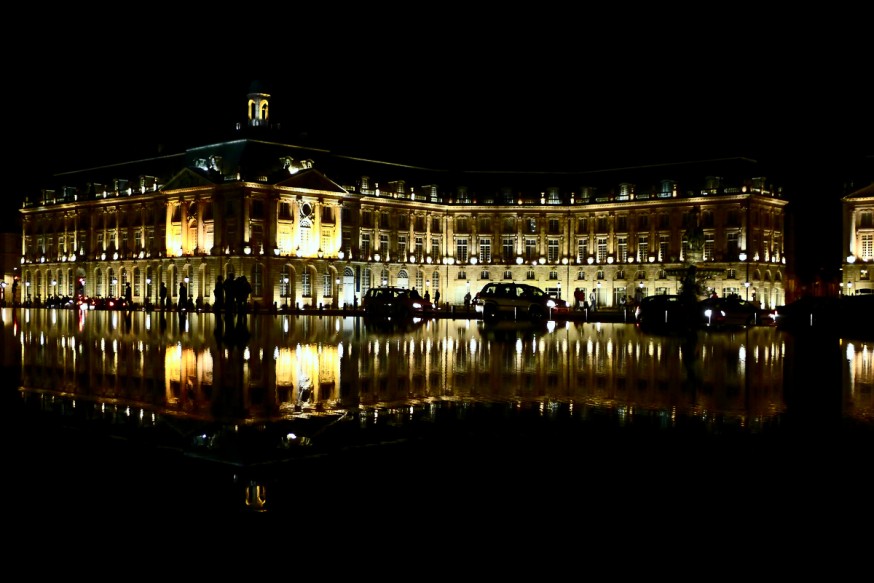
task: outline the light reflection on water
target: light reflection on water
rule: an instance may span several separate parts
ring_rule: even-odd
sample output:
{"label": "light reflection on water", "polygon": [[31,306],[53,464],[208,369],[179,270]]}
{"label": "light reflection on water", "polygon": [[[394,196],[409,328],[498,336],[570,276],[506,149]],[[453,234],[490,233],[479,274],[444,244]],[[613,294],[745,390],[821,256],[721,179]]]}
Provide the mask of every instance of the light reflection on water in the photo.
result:
{"label": "light reflection on water", "polygon": [[[757,429],[785,411],[784,384],[787,336],[771,326],[713,333],[702,331],[693,337],[648,334],[624,323],[550,322],[542,328],[508,321],[489,326],[475,319],[436,319],[395,326],[342,316],[251,316],[217,319],[211,314],[161,314],[24,310],[15,322],[9,309],[4,311],[5,335],[12,334],[21,352],[22,390],[142,409],[153,415],[167,415],[245,425],[359,409],[408,407],[438,400],[587,405],[622,410],[625,416],[648,411],[673,419],[680,415],[711,419]],[[847,416],[870,417],[872,380],[871,345],[851,342],[845,344],[846,371],[843,380]]]}
{"label": "light reflection on water", "polygon": [[[177,447],[200,451],[222,461],[280,461],[320,447],[340,448],[430,431],[448,417],[456,420],[489,406],[512,412],[531,412],[541,419],[607,419],[617,427],[641,424],[667,430],[689,424],[709,433],[731,432],[756,433],[776,430],[792,407],[811,417],[807,423],[833,422],[836,417],[871,424],[874,369],[870,343],[846,341],[801,350],[787,333],[768,326],[721,332],[702,331],[692,336],[653,335],[625,323],[551,322],[541,327],[509,322],[486,326],[479,320],[437,319],[394,325],[341,316],[265,315],[217,318],[211,314],[166,314],[12,309],[2,309],[2,351],[4,368],[20,370],[20,398],[46,414],[102,420],[120,431],[154,431]],[[799,391],[796,386],[811,382],[820,384],[815,395]]]}

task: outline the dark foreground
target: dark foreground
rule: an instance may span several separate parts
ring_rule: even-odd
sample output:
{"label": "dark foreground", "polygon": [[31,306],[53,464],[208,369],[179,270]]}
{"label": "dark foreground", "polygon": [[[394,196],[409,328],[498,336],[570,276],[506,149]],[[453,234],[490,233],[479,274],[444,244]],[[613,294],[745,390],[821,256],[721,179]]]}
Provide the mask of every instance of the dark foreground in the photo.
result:
{"label": "dark foreground", "polygon": [[195,457],[177,450],[115,438],[91,430],[48,423],[24,415],[5,415],[4,435],[6,470],[3,481],[8,495],[27,494],[5,510],[15,518],[94,517],[122,513],[144,517],[182,517],[200,515],[239,517],[261,513],[295,516],[297,520],[318,521],[367,507],[376,512],[427,512],[439,520],[458,515],[459,519],[511,510],[520,517],[553,520],[568,512],[581,512],[590,520],[639,519],[658,516],[687,520],[703,512],[713,520],[731,522],[736,511],[770,521],[837,520],[870,514],[870,504],[862,503],[873,484],[869,457],[873,443],[870,427],[833,427],[826,437],[806,427],[781,427],[779,432],[713,434],[696,427],[679,427],[670,431],[652,426],[617,427],[612,419],[588,419],[585,425],[548,423],[528,414],[486,407],[474,418],[450,429],[386,437],[384,442],[298,456],[288,463],[244,468]]}

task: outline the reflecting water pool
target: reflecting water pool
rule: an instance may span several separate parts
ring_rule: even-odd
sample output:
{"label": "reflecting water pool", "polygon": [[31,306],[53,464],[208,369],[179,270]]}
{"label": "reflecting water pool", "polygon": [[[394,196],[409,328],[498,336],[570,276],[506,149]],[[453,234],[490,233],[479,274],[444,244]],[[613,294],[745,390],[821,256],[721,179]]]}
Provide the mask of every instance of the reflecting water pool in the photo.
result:
{"label": "reflecting water pool", "polygon": [[398,324],[337,315],[253,315],[218,317],[212,314],[94,312],[2,309],[2,362],[9,384],[4,389],[4,410],[14,429],[41,447],[25,454],[29,463],[49,449],[75,448],[75,467],[106,472],[105,456],[92,467],[78,457],[99,439],[99,448],[126,448],[110,454],[119,473],[139,472],[128,451],[163,459],[145,482],[160,481],[168,463],[176,479],[209,480],[212,502],[236,511],[298,509],[300,479],[324,488],[348,486],[348,477],[377,470],[384,475],[400,466],[438,481],[448,479],[450,467],[488,468],[488,476],[527,471],[533,463],[545,471],[580,471],[580,464],[609,464],[616,478],[627,463],[652,463],[663,452],[681,452],[686,461],[658,462],[688,469],[690,456],[701,469],[731,442],[732,454],[718,461],[770,466],[775,460],[760,453],[804,440],[807,455],[815,455],[810,442],[847,451],[871,444],[874,374],[872,344],[841,338],[797,337],[769,326],[682,335],[654,335],[626,323],[550,322],[538,326],[510,321],[487,325],[477,319],[431,319]]}

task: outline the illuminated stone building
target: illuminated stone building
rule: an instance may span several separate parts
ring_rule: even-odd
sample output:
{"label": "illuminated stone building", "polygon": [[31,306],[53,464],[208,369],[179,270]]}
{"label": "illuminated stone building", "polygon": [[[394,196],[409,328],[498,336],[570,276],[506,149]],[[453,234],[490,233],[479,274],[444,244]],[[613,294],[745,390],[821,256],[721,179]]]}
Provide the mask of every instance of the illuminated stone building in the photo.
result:
{"label": "illuminated stone building", "polygon": [[340,155],[329,150],[287,143],[270,120],[270,95],[254,87],[248,97],[247,122],[239,124],[230,137],[176,154],[62,174],[54,185],[23,205],[20,302],[39,303],[51,296],[120,296],[128,282],[137,305],[155,304],[162,283],[176,306],[183,281],[193,304],[211,305],[216,278],[248,277],[253,309],[353,307],[370,286],[414,287],[439,299],[442,308],[460,304],[467,292],[474,294],[489,280],[525,281],[567,299],[577,288],[606,308],[645,295],[678,292],[677,271],[689,265],[687,231],[698,224],[703,231],[704,285],[722,295],[737,293],[770,308],[785,303],[785,200],[779,187],[768,184],[753,160],[735,159],[591,172],[483,172],[440,170]]}
{"label": "illuminated stone building", "polygon": [[842,293],[849,295],[866,294],[874,293],[874,287],[871,280],[871,271],[874,266],[874,181],[867,186],[850,193],[843,198],[843,216],[842,229],[845,260],[842,266],[842,279],[840,283]]}

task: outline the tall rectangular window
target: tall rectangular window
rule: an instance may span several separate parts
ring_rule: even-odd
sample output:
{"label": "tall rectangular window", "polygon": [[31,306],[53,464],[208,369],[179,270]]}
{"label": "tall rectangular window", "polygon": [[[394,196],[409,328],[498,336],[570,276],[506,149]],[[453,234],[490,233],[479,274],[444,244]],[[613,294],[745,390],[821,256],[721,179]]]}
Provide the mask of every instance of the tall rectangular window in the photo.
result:
{"label": "tall rectangular window", "polygon": [[641,262],[645,262],[647,260],[649,253],[648,245],[649,237],[645,235],[640,235],[638,241],[637,260]]}
{"label": "tall rectangular window", "polygon": [[362,294],[365,294],[371,287],[372,271],[368,268],[364,268],[362,275]]}
{"label": "tall rectangular window", "polygon": [[389,238],[387,234],[381,234],[380,236],[379,251],[382,257],[387,257],[389,250]]}
{"label": "tall rectangular window", "polygon": [[530,261],[537,259],[537,243],[535,238],[525,238],[525,260]]}
{"label": "tall rectangular window", "polygon": [[456,258],[459,263],[466,263],[468,260],[468,238],[459,238],[456,242]]}
{"label": "tall rectangular window", "polygon": [[550,234],[560,234],[560,223],[559,219],[553,218],[548,219],[548,228]]}
{"label": "tall rectangular window", "polygon": [[597,260],[599,264],[606,262],[607,252],[607,237],[598,237],[597,242]]}
{"label": "tall rectangular window", "polygon": [[515,252],[514,246],[515,246],[515,237],[503,237],[502,242],[502,258],[504,262],[509,262],[513,261]]}
{"label": "tall rectangular window", "polygon": [[669,243],[669,235],[660,235],[659,242],[659,253],[658,260],[662,262],[667,261],[668,257]]}
{"label": "tall rectangular window", "polygon": [[[251,279],[252,295],[259,297],[263,295],[263,266],[260,264],[256,264],[252,266]],[[188,294],[191,294],[190,290]]]}
{"label": "tall rectangular window", "polygon": [[480,238],[480,255],[479,260],[483,263],[487,263],[491,262],[491,240],[487,238]]}
{"label": "tall rectangular window", "polygon": [[397,240],[397,246],[399,255],[401,259],[405,261],[407,258],[407,235],[398,235]]}
{"label": "tall rectangular window", "polygon": [[726,234],[727,238],[726,251],[727,255],[726,259],[730,261],[737,259],[740,251],[739,246],[739,234],[736,232]]}
{"label": "tall rectangular window", "polygon": [[559,255],[559,240],[556,238],[550,238],[547,243],[548,243],[547,249],[548,253],[547,259],[551,263],[558,261]]}
{"label": "tall rectangular window", "polygon": [[311,284],[311,276],[308,270],[304,270],[301,274],[302,296],[305,297],[311,297],[312,293]]}
{"label": "tall rectangular window", "polygon": [[874,256],[874,235],[871,234],[861,235],[861,255],[864,260],[870,261]]}
{"label": "tall rectangular window", "polygon": [[627,237],[617,237],[617,260],[622,263],[627,262],[628,252],[628,248]]}
{"label": "tall rectangular window", "polygon": [[431,256],[434,261],[439,261],[441,253],[440,252],[440,238],[431,238]]}
{"label": "tall rectangular window", "polygon": [[371,253],[371,235],[368,233],[362,233],[361,238],[361,260],[369,260]]}
{"label": "tall rectangular window", "polygon": [[577,262],[585,262],[587,259],[589,254],[588,245],[588,238],[580,238],[577,242]]}

